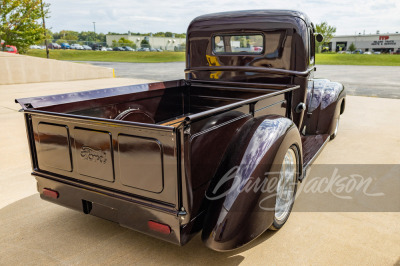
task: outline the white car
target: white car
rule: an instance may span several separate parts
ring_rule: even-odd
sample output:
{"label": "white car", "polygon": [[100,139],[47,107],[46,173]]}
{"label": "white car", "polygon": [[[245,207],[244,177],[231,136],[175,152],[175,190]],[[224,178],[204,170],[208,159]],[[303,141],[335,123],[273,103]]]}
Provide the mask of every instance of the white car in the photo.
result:
{"label": "white car", "polygon": [[92,48],[91,47],[87,45],[84,45],[82,46],[84,50],[92,50]]}
{"label": "white car", "polygon": [[374,54],[378,54],[378,55],[382,53],[378,51],[377,51],[375,52],[374,53]]}
{"label": "white car", "polygon": [[32,45],[28,48],[33,49],[41,49],[41,47],[37,45]]}
{"label": "white car", "polygon": [[79,44],[73,44],[69,47],[71,47],[71,49],[81,50],[85,49]]}
{"label": "white car", "polygon": [[364,54],[369,55],[373,54],[369,51],[365,51],[367,52],[364,52]]}
{"label": "white car", "polygon": [[108,51],[106,47],[102,47],[100,51]]}

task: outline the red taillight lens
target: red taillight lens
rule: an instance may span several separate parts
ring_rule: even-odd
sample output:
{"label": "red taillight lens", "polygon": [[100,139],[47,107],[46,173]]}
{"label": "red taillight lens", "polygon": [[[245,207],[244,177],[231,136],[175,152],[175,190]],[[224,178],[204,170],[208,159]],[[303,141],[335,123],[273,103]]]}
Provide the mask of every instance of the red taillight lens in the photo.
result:
{"label": "red taillight lens", "polygon": [[56,191],[50,189],[44,188],[43,191],[43,195],[51,198],[57,199],[59,197],[59,193]]}
{"label": "red taillight lens", "polygon": [[148,225],[149,229],[150,229],[154,231],[161,232],[159,233],[165,234],[167,235],[171,233],[171,228],[167,225],[152,221],[148,221]]}

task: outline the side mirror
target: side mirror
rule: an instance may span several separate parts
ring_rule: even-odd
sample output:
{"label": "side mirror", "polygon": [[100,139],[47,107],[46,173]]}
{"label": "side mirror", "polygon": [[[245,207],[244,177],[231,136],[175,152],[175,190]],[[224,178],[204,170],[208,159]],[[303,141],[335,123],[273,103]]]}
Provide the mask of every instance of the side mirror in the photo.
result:
{"label": "side mirror", "polygon": [[316,38],[317,42],[322,42],[323,41],[323,37],[319,32],[317,35],[316,33]]}

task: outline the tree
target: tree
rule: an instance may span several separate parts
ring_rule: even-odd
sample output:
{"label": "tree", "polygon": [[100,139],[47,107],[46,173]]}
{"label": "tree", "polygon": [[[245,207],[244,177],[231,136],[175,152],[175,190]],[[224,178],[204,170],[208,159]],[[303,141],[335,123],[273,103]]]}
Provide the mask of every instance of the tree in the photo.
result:
{"label": "tree", "polygon": [[354,43],[351,43],[350,47],[349,45],[349,49],[352,53],[353,52],[356,50],[356,45],[355,47]]}
{"label": "tree", "polygon": [[336,31],[336,27],[328,25],[328,23],[327,22],[323,22],[319,24],[316,24],[316,33],[318,33],[322,35],[323,37],[323,41],[319,43],[320,42],[316,42],[316,51],[321,52],[321,48],[327,45],[332,39]]}
{"label": "tree", "polygon": [[43,12],[42,12],[40,0],[0,0],[0,39],[4,41],[1,48],[4,52],[6,45],[12,45],[16,46],[19,52],[22,53],[26,52],[29,46],[34,44],[41,40],[43,40],[45,31],[41,21],[42,17],[48,18],[49,10],[49,4],[44,3]]}
{"label": "tree", "polygon": [[[78,40],[80,41],[96,43],[105,43],[106,41],[106,35],[102,33],[100,33],[98,34],[92,31],[83,31],[79,33],[78,34]],[[61,37],[62,39],[62,36]]]}
{"label": "tree", "polygon": [[180,34],[175,34],[175,37],[178,38],[186,38],[186,34],[184,33]]}
{"label": "tree", "polygon": [[[52,42],[53,38],[53,33],[50,31],[52,30],[46,29],[46,38],[48,42]],[[43,41],[45,37],[43,35],[43,39],[40,39],[34,44],[38,45],[42,45],[43,43]]]}
{"label": "tree", "polygon": [[141,47],[144,48],[150,48],[150,45],[148,41],[144,39],[141,41]]}
{"label": "tree", "polygon": [[112,46],[114,47],[121,46],[119,47],[124,46],[129,46],[135,49],[136,49],[136,44],[132,41],[128,39],[126,39],[123,37],[121,37],[118,41],[114,40],[112,42]]}
{"label": "tree", "polygon": [[67,42],[74,42],[78,40],[79,38],[79,33],[74,31],[64,30],[63,30],[58,33],[54,33],[53,36],[54,39],[60,39],[67,40]]}
{"label": "tree", "polygon": [[155,37],[165,37],[165,33],[163,32],[158,32],[152,35]]}

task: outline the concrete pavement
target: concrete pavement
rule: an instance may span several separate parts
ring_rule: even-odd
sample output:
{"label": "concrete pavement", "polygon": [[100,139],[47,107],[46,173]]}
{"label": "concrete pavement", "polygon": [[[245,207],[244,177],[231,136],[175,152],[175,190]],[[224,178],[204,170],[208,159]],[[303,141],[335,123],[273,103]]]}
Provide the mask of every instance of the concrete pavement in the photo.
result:
{"label": "concrete pavement", "polygon": [[[279,232],[267,232],[246,247],[231,252],[219,253],[207,249],[202,243],[198,234],[187,246],[179,247],[121,227],[114,223],[80,213],[40,200],[36,190],[34,178],[30,174],[31,169],[23,118],[18,105],[13,103],[15,98],[61,93],[126,85],[146,82],[130,79],[103,79],[95,80],[0,86],[0,158],[0,264],[10,265],[43,264],[118,264],[231,265],[258,265],[317,264],[340,265],[346,264],[373,265],[392,265],[400,262],[400,212],[293,212],[287,223]],[[330,142],[314,164],[387,164],[387,168],[400,163],[400,116],[400,100],[394,99],[348,96],[346,110],[341,119],[338,136],[334,141]],[[295,203],[295,208],[302,208],[303,200]]]}

